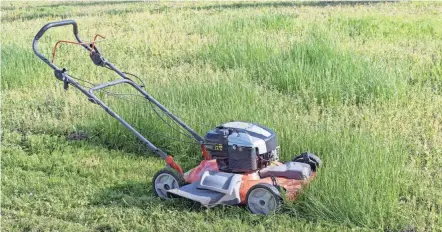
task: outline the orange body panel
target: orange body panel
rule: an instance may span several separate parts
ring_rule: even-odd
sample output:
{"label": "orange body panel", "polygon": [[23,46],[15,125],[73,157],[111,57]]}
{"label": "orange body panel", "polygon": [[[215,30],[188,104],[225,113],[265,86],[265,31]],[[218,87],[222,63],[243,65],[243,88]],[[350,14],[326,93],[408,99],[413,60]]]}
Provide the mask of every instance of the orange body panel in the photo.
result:
{"label": "orange body panel", "polygon": [[[310,182],[314,178],[316,173],[312,173],[314,174],[308,179],[304,180],[300,180],[290,179],[282,177],[275,177],[276,184],[281,187],[285,189],[285,196],[287,200],[295,200],[298,192],[302,187]],[[265,183],[269,184],[273,184],[272,177],[261,178],[257,172],[251,172],[253,173],[243,174],[242,181],[240,189],[240,194],[241,204],[246,204],[246,199],[247,193],[251,187],[257,184]],[[198,181],[202,173],[206,171],[219,171],[219,169],[215,159],[210,160],[202,160],[200,164],[196,167],[192,169],[184,174],[184,178],[187,183],[192,183]],[[274,162],[274,164],[279,165],[284,165],[280,162]]]}
{"label": "orange body panel", "polygon": [[203,172],[204,173],[206,171],[219,171],[218,166],[215,159],[211,159],[213,160],[202,160],[200,164],[196,167],[192,169],[184,174],[184,180],[188,183],[192,183],[198,181],[198,180]]}

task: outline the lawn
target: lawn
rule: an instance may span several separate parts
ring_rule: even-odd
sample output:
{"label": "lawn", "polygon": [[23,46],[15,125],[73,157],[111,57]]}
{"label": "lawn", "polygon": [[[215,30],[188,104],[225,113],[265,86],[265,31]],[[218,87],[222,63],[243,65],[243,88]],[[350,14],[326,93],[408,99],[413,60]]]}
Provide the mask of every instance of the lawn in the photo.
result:
{"label": "lawn", "polygon": [[[442,3],[434,2],[359,3],[273,2],[135,2],[127,1],[105,2],[1,2],[1,226],[4,231],[344,231],[442,231]],[[32,52],[32,38],[45,23],[72,18],[78,23],[80,37],[89,42],[98,33],[107,37],[96,42],[104,56],[123,70],[140,76],[147,91],[202,135],[222,122],[237,120],[257,122],[276,131],[281,145],[281,160],[287,160],[306,150],[321,156],[325,164],[315,179],[296,201],[285,205],[277,214],[266,216],[253,215],[244,207],[220,206],[208,209],[184,199],[164,201],[154,196],[150,180],[165,162],[150,152],[128,131],[74,88],[63,90],[63,83],[54,78],[53,71]],[[183,140],[185,136],[171,129],[158,118],[148,103],[139,98],[108,95],[104,91],[99,95],[120,114],[139,129],[155,144],[171,153],[186,170],[198,164],[201,156],[198,146],[158,136],[158,132]],[[95,66],[81,46],[62,44],[54,60],[59,67],[66,67],[71,75],[95,84],[119,78],[108,70]],[[71,26],[48,31],[39,41],[39,49],[50,57],[56,40],[73,39]],[[123,92],[129,90],[115,87],[112,91]]]}

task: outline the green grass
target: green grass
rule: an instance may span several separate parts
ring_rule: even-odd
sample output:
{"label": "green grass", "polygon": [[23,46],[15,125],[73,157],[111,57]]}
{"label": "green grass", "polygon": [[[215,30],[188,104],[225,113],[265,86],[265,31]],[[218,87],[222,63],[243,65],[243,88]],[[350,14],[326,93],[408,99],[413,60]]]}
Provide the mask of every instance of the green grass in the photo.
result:
{"label": "green grass", "polygon": [[[259,84],[266,85],[287,94],[292,94],[302,98],[309,94],[306,98],[315,97],[319,102],[341,102],[354,98],[358,102],[371,100],[375,98],[392,98],[403,92],[404,80],[399,78],[395,72],[386,72],[384,65],[344,50],[337,48],[334,42],[328,41],[329,36],[325,36],[320,33],[307,31],[308,36],[302,41],[295,41],[281,48],[276,48],[272,38],[266,38],[267,32],[264,26],[264,31],[260,33],[251,32],[253,36],[240,30],[236,37],[228,26],[227,30],[221,35],[227,35],[220,38],[214,44],[210,44],[203,55],[209,62],[213,61],[223,70],[228,69],[243,68],[247,70],[251,80],[256,80]],[[254,24],[247,28],[256,30]]]}
{"label": "green grass", "polygon": [[[441,3],[396,3],[344,4],[304,2],[175,3],[113,2],[2,2],[1,64],[2,114],[2,169],[1,204],[2,228],[6,231],[36,231],[40,230],[79,231],[208,231],[346,231],[399,231],[403,230],[442,231],[442,31]],[[132,134],[74,88],[64,91],[63,84],[55,79],[51,70],[32,53],[31,42],[37,32],[45,23],[66,18],[76,19],[83,40],[90,40],[97,32],[107,37],[97,44],[107,58],[123,70],[140,75],[150,93],[201,134],[229,119],[258,122],[275,130],[279,137],[283,160],[288,160],[300,152],[310,151],[319,155],[325,163],[317,178],[295,202],[286,204],[280,213],[264,217],[250,214],[244,207],[218,207],[206,209],[192,202],[180,199],[167,202],[154,197],[150,180],[164,165],[163,161],[149,152]],[[170,129],[159,120],[148,104],[139,98],[118,99],[99,94],[123,117],[144,131],[153,131],[184,139],[182,135]],[[57,52],[56,63],[77,77],[96,83],[108,81],[118,77],[108,71],[93,65],[85,51],[76,46],[62,45]],[[175,159],[187,170],[199,163],[200,153],[197,146],[173,141],[146,133],[147,137],[154,143],[175,155]],[[73,38],[71,28],[59,28],[45,33],[38,46],[49,57],[55,40]],[[114,87],[111,91],[130,91],[123,87]]]}

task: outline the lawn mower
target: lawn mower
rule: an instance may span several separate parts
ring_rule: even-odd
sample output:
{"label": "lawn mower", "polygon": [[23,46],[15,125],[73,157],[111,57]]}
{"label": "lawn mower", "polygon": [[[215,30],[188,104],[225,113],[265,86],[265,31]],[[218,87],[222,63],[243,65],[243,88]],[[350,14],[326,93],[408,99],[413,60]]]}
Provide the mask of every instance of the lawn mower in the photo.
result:
{"label": "lawn mower", "polygon": [[[97,104],[129,130],[153,152],[165,160],[166,167],[155,174],[152,181],[154,193],[160,198],[167,199],[179,196],[198,202],[207,207],[212,207],[218,205],[245,205],[254,214],[269,214],[275,212],[285,200],[294,200],[299,190],[314,178],[317,170],[321,164],[321,160],[313,154],[307,152],[297,156],[288,162],[279,162],[279,147],[276,134],[270,129],[255,123],[236,121],[227,122],[219,125],[202,136],[197,133],[154,98],[140,85],[128,77],[135,75],[121,71],[113,64],[104,58],[95,44],[98,34],[92,42],[84,42],[79,38],[77,23],[71,19],[46,24],[38,32],[33,41],[33,49],[36,55],[54,70],[54,74],[57,79],[63,82],[66,90],[71,86],[77,88],[93,103]],[[140,96],[154,105],[192,137],[200,147],[203,158],[199,165],[186,172],[174,161],[173,157],[153,144],[134,127],[116,113],[97,96],[96,92],[117,85],[127,85],[134,88]],[[80,84],[76,78],[69,74],[66,69],[57,67],[54,63],[54,59],[56,48],[59,43],[68,43],[80,45],[89,52],[90,57],[95,65],[109,69],[121,77],[117,80],[94,85],[88,88]],[[77,41],[58,41],[54,48],[52,61],[48,60],[37,48],[38,41],[49,28],[65,26],[72,25],[74,35]]]}

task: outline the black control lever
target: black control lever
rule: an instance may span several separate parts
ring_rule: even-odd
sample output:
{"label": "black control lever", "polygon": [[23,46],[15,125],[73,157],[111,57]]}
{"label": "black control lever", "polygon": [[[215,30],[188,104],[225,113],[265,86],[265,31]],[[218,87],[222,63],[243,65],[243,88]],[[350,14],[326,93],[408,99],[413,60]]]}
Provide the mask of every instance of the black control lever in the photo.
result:
{"label": "black control lever", "polygon": [[68,70],[65,68],[61,69],[63,70],[58,69],[54,70],[54,74],[56,78],[64,82],[64,90],[68,90],[69,88],[69,83],[68,79],[64,77],[64,73]]}
{"label": "black control lever", "polygon": [[101,54],[97,47],[92,44],[89,46],[93,48],[93,51],[91,51],[90,56],[94,64],[98,66],[106,66],[106,62],[107,63],[103,56]]}
{"label": "black control lever", "polygon": [[69,82],[65,77],[64,82],[64,90],[68,90],[69,88]]}

